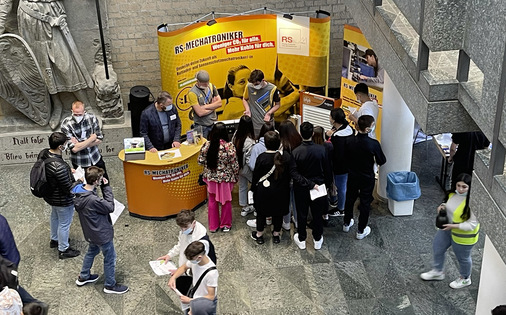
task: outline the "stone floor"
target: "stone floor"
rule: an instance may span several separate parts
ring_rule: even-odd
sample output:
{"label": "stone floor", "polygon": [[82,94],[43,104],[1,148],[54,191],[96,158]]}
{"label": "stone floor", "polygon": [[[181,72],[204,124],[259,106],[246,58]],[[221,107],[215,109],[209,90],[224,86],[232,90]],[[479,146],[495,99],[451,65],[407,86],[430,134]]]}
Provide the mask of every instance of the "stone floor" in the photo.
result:
{"label": "stone floor", "polygon": [[[419,273],[430,268],[432,238],[435,232],[434,221],[436,207],[441,201],[444,194],[433,178],[439,173],[440,156],[432,142],[415,144],[412,169],[419,175],[423,195],[415,203],[414,215],[405,217],[393,217],[383,203],[375,201],[370,221],[372,234],[360,242],[355,239],[355,228],[348,234],[342,232],[342,218],[333,218],[324,232],[324,243],[321,251],[314,251],[310,237],[308,250],[300,251],[290,238],[291,233],[284,232],[280,245],[273,245],[269,236],[264,245],[258,246],[249,236],[250,232],[235,200],[232,232],[211,234],[211,238],[217,248],[219,273],[218,314],[474,314],[478,288],[484,236],[473,251],[473,286],[459,290],[452,290],[448,285],[458,274],[457,263],[453,254],[449,255],[446,280],[438,282],[425,282],[419,279]],[[0,211],[9,221],[21,253],[20,282],[34,296],[50,305],[50,314],[181,314],[177,297],[167,286],[168,278],[155,276],[147,263],[166,253],[176,241],[178,229],[173,219],[165,221],[148,221],[129,216],[125,209],[115,226],[115,244],[117,252],[117,281],[131,287],[127,294],[116,296],[103,294],[103,276],[97,283],[79,288],[74,284],[82,262],[82,256],[73,259],[59,260],[55,249],[49,249],[49,208],[43,201],[32,196],[28,188],[29,165],[1,167],[0,179],[4,186],[0,193]],[[107,158],[106,162],[114,189],[116,199],[126,204],[122,165],[117,158]],[[71,244],[85,253],[87,246],[76,216],[71,228]],[[196,211],[199,222],[207,225],[206,205]],[[102,262],[99,258],[92,270],[102,275]]]}

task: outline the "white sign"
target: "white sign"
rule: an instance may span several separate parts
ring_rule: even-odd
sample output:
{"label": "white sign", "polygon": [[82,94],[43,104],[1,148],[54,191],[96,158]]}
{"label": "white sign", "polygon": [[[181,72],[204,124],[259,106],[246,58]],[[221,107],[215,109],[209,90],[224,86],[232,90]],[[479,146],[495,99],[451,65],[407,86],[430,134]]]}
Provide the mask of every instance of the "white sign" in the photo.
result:
{"label": "white sign", "polygon": [[309,56],[310,18],[308,17],[292,16],[293,19],[287,19],[280,15],[277,15],[277,45],[278,43],[277,52],[279,54],[288,54],[305,56]]}

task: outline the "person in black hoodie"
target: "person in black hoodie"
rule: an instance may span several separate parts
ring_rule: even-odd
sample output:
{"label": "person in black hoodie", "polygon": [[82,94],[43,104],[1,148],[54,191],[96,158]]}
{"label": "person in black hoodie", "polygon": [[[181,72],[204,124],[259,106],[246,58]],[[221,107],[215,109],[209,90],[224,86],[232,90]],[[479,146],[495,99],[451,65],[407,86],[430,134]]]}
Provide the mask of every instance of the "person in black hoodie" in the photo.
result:
{"label": "person in black hoodie", "polygon": [[[104,291],[106,293],[122,294],[128,292],[128,287],[120,284],[116,283],[115,276],[116,254],[113,242],[114,231],[110,215],[114,210],[114,198],[112,189],[104,175],[105,171],[99,167],[91,166],[85,170],[85,176],[86,184],[77,185],[73,188],[75,209],[78,213],[85,239],[89,242],[89,248],[83,260],[82,268],[79,276],[76,282],[77,286],[82,286],[88,283],[97,282],[99,275],[89,273],[95,257],[101,250],[104,257],[104,272],[105,276]],[[97,186],[101,187],[103,198],[97,196]]]}
{"label": "person in black hoodie", "polygon": [[52,192],[43,198],[52,208],[50,220],[50,248],[58,248],[60,260],[77,256],[81,253],[69,246],[69,232],[74,213],[73,196],[71,190],[74,179],[70,166],[62,159],[62,152],[65,151],[70,143],[64,133],[60,132],[53,132],[49,137],[49,149],[44,149],[38,154],[38,159],[47,160],[45,164],[46,177],[47,181],[52,187]]}
{"label": "person in black hoodie", "polygon": [[305,183],[294,177],[294,191],[297,214],[297,233],[294,234],[294,241],[300,249],[306,249],[306,239],[307,235],[306,228],[308,212],[310,207],[313,220],[313,225],[312,230],[314,245],[314,249],[320,250],[323,242],[323,219],[322,215],[327,211],[328,205],[326,196],[324,196],[311,200],[310,195],[310,190],[316,188],[320,185],[325,184],[328,188],[332,183],[332,172],[327,161],[327,154],[324,146],[314,144],[311,140],[313,134],[314,128],[310,122],[305,122],[300,125],[301,135],[303,140],[302,144],[292,151],[292,155],[296,165],[297,172],[301,177],[305,179]]}
{"label": "person in black hoodie", "polygon": [[367,115],[363,115],[358,118],[358,134],[349,140],[346,150],[344,163],[348,164],[349,168],[345,206],[345,212],[343,230],[345,232],[349,232],[350,228],[354,224],[353,215],[353,210],[356,199],[360,197],[360,203],[358,207],[360,214],[356,238],[360,240],[370,234],[371,228],[367,225],[372,202],[374,199],[372,194],[374,189],[375,183],[374,162],[381,166],[386,163],[386,158],[378,141],[367,136],[374,121],[374,117]]}

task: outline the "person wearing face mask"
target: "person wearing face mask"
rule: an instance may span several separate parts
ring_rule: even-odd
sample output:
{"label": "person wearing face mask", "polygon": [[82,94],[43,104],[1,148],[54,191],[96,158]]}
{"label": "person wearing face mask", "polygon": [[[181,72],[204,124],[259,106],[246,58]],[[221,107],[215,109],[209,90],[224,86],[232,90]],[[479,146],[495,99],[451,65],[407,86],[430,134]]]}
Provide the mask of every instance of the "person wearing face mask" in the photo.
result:
{"label": "person wearing face mask", "polygon": [[256,137],[257,137],[262,127],[265,122],[270,122],[274,123],[274,114],[280,106],[280,93],[274,84],[265,81],[264,74],[261,70],[256,69],[252,71],[248,80],[248,84],[244,91],[243,100],[244,114],[252,118]]}
{"label": "person wearing face mask", "polygon": [[75,180],[70,167],[62,158],[62,152],[66,150],[70,142],[65,134],[61,132],[53,132],[49,137],[49,149],[44,149],[39,153],[38,158],[45,161],[46,179],[52,188],[52,192],[48,195],[44,196],[44,200],[51,206],[50,225],[50,248],[58,248],[60,259],[70,258],[78,256],[80,252],[70,247],[69,242],[69,231],[73,218],[74,211],[73,198],[71,191],[72,186]]}
{"label": "person wearing face mask", "polygon": [[[201,304],[200,307],[206,307],[207,314],[216,314],[217,302],[217,295],[218,279],[219,275],[215,265],[205,253],[205,247],[203,243],[199,241],[194,241],[188,245],[184,252],[187,259],[188,259],[187,263],[178,268],[174,274],[169,280],[168,285],[171,289],[176,290],[176,279],[186,273],[187,270],[191,269],[192,274],[193,296],[190,297],[185,295],[180,296],[181,303],[190,304],[194,299],[201,298],[205,298],[213,302],[211,305],[207,304]],[[199,310],[199,304],[193,304],[192,312],[199,314],[204,310]],[[183,294],[187,294],[187,292],[180,292]]]}
{"label": "person wearing face mask", "polygon": [[[71,190],[74,195],[74,202],[75,208],[78,213],[84,236],[89,245],[88,250],[84,258],[81,271],[76,281],[76,285],[81,287],[87,284],[96,282],[99,278],[99,274],[91,274],[91,269],[95,257],[101,250],[104,257],[104,287],[103,292],[111,294],[122,294],[128,292],[128,287],[117,283],[115,277],[116,257],[116,253],[113,242],[114,231],[110,215],[114,210],[114,198],[111,186],[108,181],[104,176],[104,170],[95,166],[91,166],[85,170],[85,174],[86,184],[78,184]],[[99,197],[97,193],[97,189],[100,185],[103,198]]]}
{"label": "person wearing face mask", "polygon": [[172,96],[166,91],[159,92],[159,94],[154,103],[143,110],[140,120],[140,134],[144,139],[146,149],[154,153],[160,150],[180,147],[181,127],[181,123],[177,109],[173,104]]}
{"label": "person wearing face mask", "polygon": [[471,180],[471,175],[464,173],[460,173],[455,179],[453,186],[453,191],[448,193],[443,203],[437,209],[437,211],[445,210],[450,223],[444,224],[444,228],[437,231],[433,241],[433,269],[420,275],[421,279],[426,280],[442,280],[445,278],[444,265],[446,252],[450,246],[458,259],[460,277],[449,284],[452,289],[459,289],[471,285],[472,260],[471,255],[472,249],[478,240],[480,225],[469,207]]}
{"label": "person wearing face mask", "polygon": [[378,118],[379,110],[378,104],[376,100],[370,98],[369,94],[369,90],[368,86],[364,83],[360,83],[355,86],[354,91],[358,102],[361,103],[361,107],[356,111],[352,114],[350,113],[347,118],[356,125],[359,117],[365,115],[369,115],[373,117],[375,122],[370,128],[369,135],[372,139],[376,139],[375,124]]}
{"label": "person wearing face mask", "polygon": [[203,137],[207,139],[210,131],[214,123],[217,119],[216,109],[222,107],[222,100],[216,88],[210,81],[210,77],[208,72],[204,70],[201,70],[196,73],[195,77],[197,81],[193,87],[190,90],[188,94],[189,103],[194,113],[193,118],[194,124],[194,128],[202,128]]}
{"label": "person wearing face mask", "polygon": [[[72,116],[64,118],[61,124],[61,131],[71,140],[70,151],[71,161],[74,168],[81,166],[84,169],[90,166],[97,166],[106,169],[105,164],[97,146],[102,143],[103,135],[97,118],[94,114],[86,112],[85,109],[84,103],[80,101],[74,101],[72,104]],[[108,178],[107,171],[104,176]]]}
{"label": "person wearing face mask", "polygon": [[156,259],[158,260],[162,260],[166,263],[175,257],[179,255],[179,262],[178,266],[184,265],[187,261],[184,252],[187,246],[194,241],[199,240],[203,242],[207,242],[207,254],[216,264],[216,257],[213,244],[210,241],[206,229],[200,222],[196,221],[194,213],[190,210],[182,210],[176,217],[176,223],[180,228],[178,238],[178,242],[167,254]]}

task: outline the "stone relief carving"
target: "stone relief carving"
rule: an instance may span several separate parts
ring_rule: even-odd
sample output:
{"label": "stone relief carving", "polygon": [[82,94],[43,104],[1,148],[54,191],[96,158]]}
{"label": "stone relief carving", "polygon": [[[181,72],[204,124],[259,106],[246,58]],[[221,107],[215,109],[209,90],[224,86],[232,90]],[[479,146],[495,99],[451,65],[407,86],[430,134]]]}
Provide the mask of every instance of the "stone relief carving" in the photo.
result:
{"label": "stone relief carving", "polygon": [[0,36],[0,96],[16,107],[21,112],[36,123],[43,126],[48,124],[50,117],[50,101],[40,69],[36,61],[33,53],[26,43],[20,36],[13,34],[4,34]]}
{"label": "stone relief carving", "polygon": [[48,90],[53,101],[53,109],[49,123],[52,129],[56,128],[60,121],[63,105],[58,93],[63,92],[72,92],[77,99],[89,104],[84,89],[93,88],[93,81],[86,68],[68,28],[66,12],[62,1],[53,1],[20,0],[17,13],[19,33],[32,49],[41,69]]}
{"label": "stone relief carving", "polygon": [[99,47],[95,55],[95,68],[92,76],[95,84],[94,91],[95,89],[97,107],[101,109],[103,118],[117,118],[123,116],[123,104],[121,96],[120,86],[119,86],[116,73],[113,69],[110,58],[110,44],[106,44],[106,54],[107,58],[109,79],[106,79],[104,62],[99,40],[94,40],[94,46]]}

